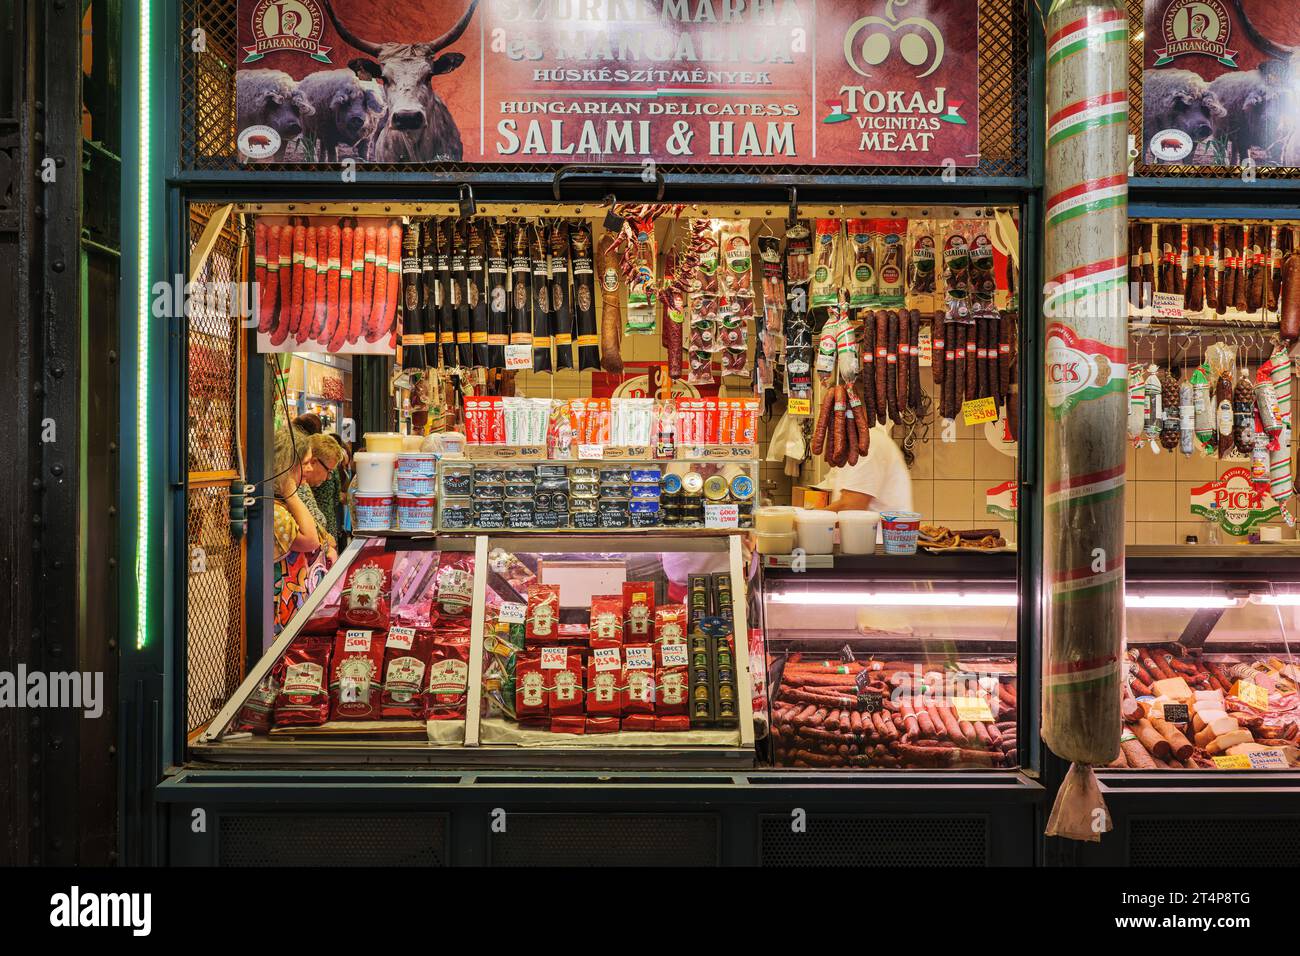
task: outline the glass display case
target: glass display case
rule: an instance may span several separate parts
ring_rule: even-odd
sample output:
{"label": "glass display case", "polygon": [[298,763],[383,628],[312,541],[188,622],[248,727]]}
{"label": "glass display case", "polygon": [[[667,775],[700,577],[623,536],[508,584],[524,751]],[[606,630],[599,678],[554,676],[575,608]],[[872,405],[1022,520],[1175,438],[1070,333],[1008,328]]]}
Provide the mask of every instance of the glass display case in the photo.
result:
{"label": "glass display case", "polygon": [[762,595],[773,763],[779,767],[822,769],[1009,769],[1017,767],[1017,592],[1014,554],[949,554],[906,557],[852,556],[764,559]]}
{"label": "glass display case", "polygon": [[754,732],[742,548],[739,533],[698,529],[691,532],[603,535],[378,535],[354,539],[218,715],[190,744],[196,756],[213,762],[362,762],[605,767],[752,766]]}
{"label": "glass display case", "polygon": [[1300,768],[1300,670],[1291,647],[1300,619],[1300,576],[1286,570],[1300,554],[1294,546],[1256,546],[1185,549],[1132,548],[1130,552],[1126,598],[1127,652],[1121,755],[1112,768],[1132,770],[1204,769],[1209,770],[1283,770]]}

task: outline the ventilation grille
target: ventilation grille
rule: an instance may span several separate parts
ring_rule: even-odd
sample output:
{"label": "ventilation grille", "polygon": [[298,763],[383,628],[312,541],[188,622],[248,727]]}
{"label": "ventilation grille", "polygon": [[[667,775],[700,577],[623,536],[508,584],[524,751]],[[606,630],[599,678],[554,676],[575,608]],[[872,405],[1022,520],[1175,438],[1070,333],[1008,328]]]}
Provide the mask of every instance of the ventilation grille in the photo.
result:
{"label": "ventilation grille", "polygon": [[254,815],[223,816],[220,822],[219,861],[222,866],[319,866],[342,867],[370,866],[403,867],[447,865],[446,819],[443,815],[335,814]]}
{"label": "ventilation grille", "polygon": [[988,831],[986,818],[982,816],[925,816],[808,815],[806,832],[792,832],[792,818],[785,816],[766,816],[761,823],[760,863],[765,866],[838,867],[940,867],[985,866],[988,862]]}
{"label": "ventilation grille", "polygon": [[1163,817],[1159,818],[1134,818],[1129,824],[1129,865],[1141,867],[1154,866],[1238,867],[1245,866],[1292,867],[1300,857],[1300,817],[1276,817],[1207,819],[1203,817]]}
{"label": "ventilation grille", "polygon": [[633,866],[714,866],[720,863],[718,817],[705,814],[588,814],[509,813],[506,832],[491,835],[490,858],[493,866],[559,866],[584,867]]}

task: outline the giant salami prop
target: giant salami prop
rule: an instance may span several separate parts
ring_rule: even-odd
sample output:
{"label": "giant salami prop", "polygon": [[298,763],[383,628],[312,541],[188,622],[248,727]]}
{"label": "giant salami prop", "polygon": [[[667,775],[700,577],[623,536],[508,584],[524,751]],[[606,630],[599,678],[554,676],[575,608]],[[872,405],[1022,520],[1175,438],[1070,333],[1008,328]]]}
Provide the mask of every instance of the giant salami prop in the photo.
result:
{"label": "giant salami prop", "polygon": [[1126,249],[1127,209],[1127,123],[1108,119],[1127,103],[1127,15],[1121,0],[1054,0],[1048,18],[1048,141],[1045,219],[1045,379],[1046,415],[1044,550],[1044,636],[1042,737],[1053,752],[1074,763],[1060,791],[1047,826],[1047,835],[1094,840],[1110,825],[1090,768],[1116,758],[1121,728],[1120,671],[1124,645],[1124,498],[1127,368]]}

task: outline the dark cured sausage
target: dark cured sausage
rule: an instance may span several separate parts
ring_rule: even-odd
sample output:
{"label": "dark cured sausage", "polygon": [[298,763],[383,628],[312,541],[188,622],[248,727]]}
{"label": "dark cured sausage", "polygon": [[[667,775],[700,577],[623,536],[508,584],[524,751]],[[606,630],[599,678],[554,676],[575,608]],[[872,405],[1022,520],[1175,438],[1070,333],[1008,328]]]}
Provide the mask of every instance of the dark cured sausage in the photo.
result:
{"label": "dark cured sausage", "polygon": [[1293,252],[1283,264],[1281,272],[1281,289],[1280,334],[1287,342],[1293,342],[1300,338],[1300,252]]}
{"label": "dark cured sausage", "polygon": [[830,425],[830,417],[833,411],[835,396],[834,389],[827,388],[823,397],[818,416],[814,429],[811,447],[812,454],[821,455],[825,452],[827,432]]}

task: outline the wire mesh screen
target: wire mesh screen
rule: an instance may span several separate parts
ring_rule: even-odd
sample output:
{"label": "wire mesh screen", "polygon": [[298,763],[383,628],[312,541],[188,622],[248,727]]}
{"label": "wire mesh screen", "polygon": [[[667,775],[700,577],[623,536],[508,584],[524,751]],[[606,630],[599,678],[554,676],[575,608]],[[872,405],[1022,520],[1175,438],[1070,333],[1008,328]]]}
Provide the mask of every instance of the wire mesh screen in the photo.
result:
{"label": "wire mesh screen", "polygon": [[[188,348],[187,443],[189,476],[187,500],[187,729],[193,730],[214,716],[242,679],[244,646],[242,603],[244,574],[244,543],[231,535],[229,521],[229,483],[237,473],[238,409],[240,326],[220,291],[239,279],[237,235],[229,223],[218,236],[204,267],[196,276],[204,295],[190,297]],[[210,207],[191,206],[190,239],[192,253],[210,217]]]}
{"label": "wire mesh screen", "polygon": [[[1144,0],[1127,0],[1130,28],[1129,67],[1130,133],[1140,154],[1134,168],[1136,176],[1158,178],[1216,179],[1239,177],[1242,173],[1239,167],[1166,164],[1148,164],[1144,162],[1145,154],[1143,128],[1144,25]],[[1257,179],[1288,179],[1300,177],[1300,168],[1257,165],[1252,172]]]}
{"label": "wire mesh screen", "polygon": [[[240,168],[235,142],[234,83],[237,55],[237,0],[182,0],[182,50],[191,50],[193,30],[202,29],[206,47],[205,53],[188,53],[182,57],[180,118],[182,167],[197,170],[232,170]],[[971,167],[960,167],[951,171],[956,177],[1021,177],[1028,173],[1028,126],[1029,19],[1027,0],[983,0],[979,5],[979,59],[980,163]],[[754,164],[665,166],[668,171],[706,175],[747,175],[762,170],[781,175],[859,175],[867,171],[873,175],[938,176],[948,171],[937,167],[788,166],[764,167]],[[357,169],[370,172],[449,173],[468,168],[458,163],[390,164],[361,162]],[[483,164],[472,168],[492,173],[539,173],[559,168],[538,164]],[[277,164],[277,171],[313,171],[327,167],[313,163]]]}

